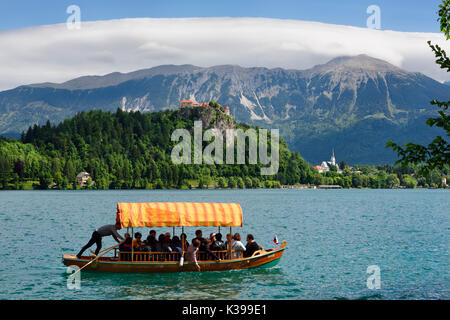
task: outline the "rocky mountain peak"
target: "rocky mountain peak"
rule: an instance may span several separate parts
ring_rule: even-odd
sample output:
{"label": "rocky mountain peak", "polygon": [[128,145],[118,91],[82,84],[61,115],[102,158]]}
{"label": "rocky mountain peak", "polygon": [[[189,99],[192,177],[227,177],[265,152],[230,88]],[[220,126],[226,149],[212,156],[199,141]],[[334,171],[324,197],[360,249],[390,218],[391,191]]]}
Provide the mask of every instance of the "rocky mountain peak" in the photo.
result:
{"label": "rocky mountain peak", "polygon": [[324,64],[316,66],[309,70],[312,74],[318,73],[337,72],[350,72],[361,73],[374,72],[379,73],[396,72],[400,72],[405,73],[405,71],[393,65],[386,61],[380,59],[374,58],[364,54],[354,56],[344,56],[335,58]]}

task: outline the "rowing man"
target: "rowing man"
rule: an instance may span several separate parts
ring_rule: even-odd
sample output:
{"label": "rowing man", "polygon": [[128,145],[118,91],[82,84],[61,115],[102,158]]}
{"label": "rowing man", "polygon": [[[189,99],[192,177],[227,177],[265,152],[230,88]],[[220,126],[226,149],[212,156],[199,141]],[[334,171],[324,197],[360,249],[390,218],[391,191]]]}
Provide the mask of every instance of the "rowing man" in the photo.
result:
{"label": "rowing man", "polygon": [[89,248],[95,243],[96,243],[97,247],[95,253],[95,255],[99,255],[98,254],[101,249],[102,245],[102,237],[109,236],[113,236],[114,239],[120,244],[120,240],[124,240],[123,237],[116,231],[121,229],[121,224],[119,223],[114,224],[116,225],[105,225],[99,228],[95,231],[92,234],[91,238],[87,244],[83,247],[77,255],[77,258],[80,259],[84,251]]}

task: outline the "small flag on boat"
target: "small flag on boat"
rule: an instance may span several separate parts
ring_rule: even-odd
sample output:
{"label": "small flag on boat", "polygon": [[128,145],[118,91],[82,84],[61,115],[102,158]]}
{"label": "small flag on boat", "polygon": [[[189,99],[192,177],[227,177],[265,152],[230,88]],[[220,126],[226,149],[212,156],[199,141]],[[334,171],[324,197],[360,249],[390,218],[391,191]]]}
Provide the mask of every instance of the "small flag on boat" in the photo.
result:
{"label": "small flag on boat", "polygon": [[276,235],[275,236],[273,240],[276,245],[280,244],[278,243],[278,239]]}

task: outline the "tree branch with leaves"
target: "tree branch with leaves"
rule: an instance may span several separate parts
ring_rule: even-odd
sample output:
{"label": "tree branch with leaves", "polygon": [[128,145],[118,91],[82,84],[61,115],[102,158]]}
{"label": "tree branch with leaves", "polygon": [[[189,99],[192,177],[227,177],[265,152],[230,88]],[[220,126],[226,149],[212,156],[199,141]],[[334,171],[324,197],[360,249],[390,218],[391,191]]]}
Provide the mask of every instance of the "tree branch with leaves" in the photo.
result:
{"label": "tree branch with leaves", "polygon": [[[422,168],[422,173],[426,175],[434,169],[443,169],[445,165],[450,164],[450,146],[446,138],[438,136],[426,146],[411,143],[407,143],[402,146],[388,140],[386,147],[391,148],[396,151],[399,158],[395,163],[405,167],[409,164],[425,164]],[[446,136],[450,137],[450,128],[449,117],[446,112],[450,104],[450,101],[441,102],[433,99],[430,104],[439,107],[438,114],[440,116],[427,119],[426,124],[431,127],[435,126],[441,128],[446,132]],[[441,32],[445,34],[447,42],[450,38],[450,0],[444,0],[438,12]],[[450,60],[447,56],[446,52],[438,45],[434,45],[428,40],[428,44],[435,55],[437,64],[443,69],[450,71]]]}

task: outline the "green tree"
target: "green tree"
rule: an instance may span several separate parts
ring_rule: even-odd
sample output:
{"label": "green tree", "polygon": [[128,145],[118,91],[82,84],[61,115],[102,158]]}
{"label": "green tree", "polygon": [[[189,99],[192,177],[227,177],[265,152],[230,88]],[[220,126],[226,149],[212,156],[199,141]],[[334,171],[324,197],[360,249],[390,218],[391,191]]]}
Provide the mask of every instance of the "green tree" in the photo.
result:
{"label": "green tree", "polygon": [[272,188],[273,186],[273,181],[270,180],[266,180],[264,183],[264,187],[267,188]]}
{"label": "green tree", "polygon": [[391,188],[396,187],[400,185],[400,181],[397,176],[396,174],[389,174],[386,179],[386,183],[387,187]]}
{"label": "green tree", "polygon": [[261,187],[261,183],[259,179],[255,177],[252,177],[252,184],[253,188],[259,188]]}
{"label": "green tree", "polygon": [[244,179],[245,187],[247,188],[251,188],[253,187],[253,183],[251,178],[247,176]]}
{"label": "green tree", "polygon": [[226,178],[224,177],[219,177],[218,180],[218,185],[220,188],[224,188],[228,186],[228,182]]}
{"label": "green tree", "polygon": [[52,178],[49,172],[45,171],[41,173],[39,177],[39,189],[44,189],[42,190],[48,189],[48,188],[52,182]]}
{"label": "green tree", "polygon": [[2,188],[5,189],[7,189],[7,184],[10,178],[11,172],[12,174],[12,169],[11,162],[9,158],[3,157],[0,156],[0,183],[2,184]]}
{"label": "green tree", "polygon": [[243,179],[241,178],[243,177],[237,177],[237,184],[240,189],[244,189],[245,188],[245,184]]}
{"label": "green tree", "polygon": [[351,178],[352,178],[352,187],[356,188],[360,188],[362,185],[362,178],[360,174],[354,173]]}
{"label": "green tree", "polygon": [[154,186],[155,189],[164,189],[164,184],[160,178],[156,180]]}
{"label": "green tree", "polygon": [[64,180],[62,175],[60,171],[57,171],[54,176],[53,178],[57,188],[60,189],[64,189],[63,186],[63,182]]}
{"label": "green tree", "polygon": [[208,189],[208,187],[211,183],[211,178],[208,176],[202,176],[199,180],[199,188],[202,189]]}
{"label": "green tree", "polygon": [[402,180],[402,185],[408,188],[415,188],[417,186],[417,182],[412,176],[408,175],[403,175]]}
{"label": "green tree", "polygon": [[[443,169],[446,164],[450,163],[450,146],[447,140],[441,136],[437,136],[426,146],[420,145],[413,143],[407,143],[401,146],[388,140],[386,147],[395,150],[400,159],[395,162],[405,166],[411,163],[416,164],[423,163],[426,165],[422,167],[422,171],[426,176],[432,170],[436,168]],[[450,135],[450,116],[446,114],[450,101],[440,101],[434,100],[430,103],[438,107],[439,117],[429,118],[425,123],[431,127],[435,126],[444,129],[448,138]],[[440,24],[440,30],[446,35],[446,40],[450,40],[450,0],[444,0],[440,6],[438,12]],[[443,69],[450,71],[450,60],[444,50],[437,45],[432,45],[430,40],[428,44],[432,50],[436,58],[436,63]]]}

